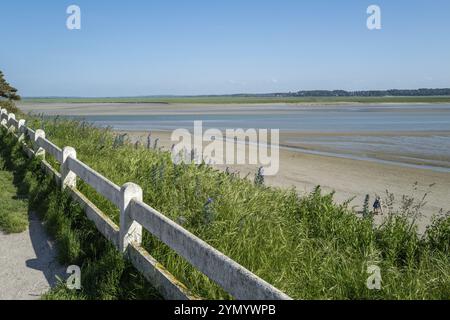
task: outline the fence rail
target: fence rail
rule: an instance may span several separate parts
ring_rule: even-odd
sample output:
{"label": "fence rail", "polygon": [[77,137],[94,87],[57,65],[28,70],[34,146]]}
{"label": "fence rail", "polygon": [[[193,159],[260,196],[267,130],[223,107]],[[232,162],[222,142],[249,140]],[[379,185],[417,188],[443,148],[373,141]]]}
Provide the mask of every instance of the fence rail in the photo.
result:
{"label": "fence rail", "polygon": [[73,171],[77,176],[87,183],[103,196],[109,200],[118,207],[120,204],[120,187],[115,184],[104,177],[82,162],[78,160],[71,157],[67,157],[67,163],[69,170]]}
{"label": "fence rail", "polygon": [[38,139],[36,141],[37,145],[43,149],[51,155],[59,162],[61,163],[62,161],[62,150],[58,147],[48,140],[44,138],[40,137],[38,137]]}
{"label": "fence rail", "polygon": [[[236,299],[261,300],[286,300],[291,298],[191,233],[150,206],[144,203],[142,197],[142,190],[137,184],[127,183],[121,188],[76,158],[76,151],[70,147],[60,148],[47,139],[44,131],[40,130],[35,131],[25,126],[25,120],[17,121],[14,114],[8,114],[7,110],[1,109],[0,117],[1,125],[7,130],[15,134],[18,139],[23,140],[24,135],[29,137],[30,145],[24,144],[24,149],[29,156],[42,156],[42,165],[46,172],[51,175],[60,186],[69,193],[74,200],[82,206],[87,216],[95,225],[101,234],[115,245],[132,263],[161,293],[167,299],[196,299],[183,284],[178,281],[149,254],[141,245],[143,228],[159,239]],[[76,181],[77,177],[91,186],[100,194],[109,200],[120,209],[120,226],[118,226],[82,194],[76,187]],[[44,160],[46,152],[54,157],[61,165],[59,173]]]}

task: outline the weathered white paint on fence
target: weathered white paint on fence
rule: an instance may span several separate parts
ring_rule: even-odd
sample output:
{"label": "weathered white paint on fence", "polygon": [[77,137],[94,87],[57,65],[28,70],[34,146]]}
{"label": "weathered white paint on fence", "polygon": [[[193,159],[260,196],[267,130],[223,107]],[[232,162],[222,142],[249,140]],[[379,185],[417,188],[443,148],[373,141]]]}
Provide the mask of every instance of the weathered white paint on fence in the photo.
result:
{"label": "weathered white paint on fence", "polygon": [[67,161],[70,156],[72,159],[76,159],[77,155],[76,151],[74,148],[70,147],[65,147],[62,151],[62,158],[60,163],[60,167],[62,183],[61,185],[63,191],[66,187],[75,188],[76,188],[76,174],[72,171],[70,169]]}
{"label": "weathered white paint on fence", "polygon": [[15,124],[16,123],[11,120],[15,120],[15,114],[11,113],[9,113],[7,117],[9,127],[10,126]]}
{"label": "weathered white paint on fence", "polygon": [[7,110],[2,108],[1,110],[0,108],[0,124],[6,128],[8,128],[7,125],[8,119],[8,115]]}
{"label": "weathered white paint on fence", "polygon": [[14,129],[18,127],[18,121],[16,120],[14,115],[12,113],[12,117],[11,114],[8,120],[8,124],[9,126],[13,126],[14,128]]}
{"label": "weathered white paint on fence", "polygon": [[34,136],[34,144],[35,155],[43,158],[44,160],[45,158],[45,152],[46,152],[44,148],[40,147],[38,143],[37,143],[39,139],[41,139],[45,140],[45,133],[43,130],[39,129],[35,131]]}
{"label": "weathered white paint on fence", "polygon": [[120,247],[119,248],[121,252],[125,253],[130,243],[135,243],[141,246],[142,238],[142,225],[141,225],[132,219],[130,214],[131,212],[130,202],[134,200],[135,201],[143,201],[143,192],[141,188],[137,185],[133,183],[127,183],[121,187],[120,192],[121,199],[119,207],[120,211],[120,240],[119,238]]}
{"label": "weathered white paint on fence", "polygon": [[23,119],[22,119],[18,121],[18,130],[21,134],[23,131],[23,129],[25,125],[26,121]]}
{"label": "weathered white paint on fence", "polygon": [[114,204],[119,207],[121,202],[120,193],[120,189],[118,186],[107,179],[82,162],[69,156],[66,161],[69,169],[73,172],[80,178],[87,183],[103,196],[109,200]]}
{"label": "weathered white paint on fence", "polygon": [[35,135],[35,131],[30,128],[26,127],[26,128],[25,132],[27,136],[28,136],[31,141],[34,141],[35,140],[34,135]]}
{"label": "weathered white paint on fence", "polygon": [[38,137],[36,140],[37,145],[48,152],[51,155],[59,162],[61,163],[62,161],[62,150],[58,147],[48,140],[46,138]]}
{"label": "weathered white paint on fence", "polygon": [[33,158],[35,156],[34,151],[29,148],[25,145],[24,146],[23,144],[22,149],[29,158]]}
{"label": "weathered white paint on fence", "polygon": [[199,298],[191,294],[187,288],[181,283],[143,248],[133,243],[128,246],[127,255],[128,257],[138,271],[140,271],[149,282],[153,284],[156,289],[161,293],[161,295],[167,299],[176,300],[198,300]]}
{"label": "weathered white paint on fence", "polygon": [[140,223],[151,233],[174,250],[188,261],[199,270],[222,287],[226,291],[236,298],[241,299],[263,300],[266,299],[289,299],[289,297],[252,273],[234,261],[200,239],[168,218],[146,204],[140,201],[132,200],[130,214],[133,219]]}
{"label": "weathered white paint on fence", "polygon": [[[258,300],[263,299],[291,299],[288,296],[174,222],[142,201],[142,190],[137,184],[127,183],[121,188],[82,162],[76,159],[76,151],[70,147],[61,149],[45,138],[45,132],[41,130],[34,131],[26,127],[23,121],[16,121],[13,114],[7,114],[6,110],[2,109],[0,114],[3,126],[7,129],[11,127],[19,129],[27,134],[37,150],[33,152],[24,143],[24,148],[29,157],[45,155],[45,151],[54,156],[57,161],[61,163],[60,173],[56,172],[44,159],[42,163],[43,169],[54,177],[55,181],[68,191],[72,198],[81,205],[88,217],[102,234],[115,245],[152,284],[168,299],[195,299],[195,297],[150,255],[141,247],[142,233],[143,227],[171,248],[234,297],[238,299]],[[90,201],[76,189],[76,180],[77,176],[87,183],[103,196],[108,199],[120,209],[120,228],[116,225]]]}
{"label": "weathered white paint on fence", "polygon": [[68,191],[74,200],[83,208],[86,213],[88,218],[93,222],[100,233],[114,244],[116,248],[119,248],[119,227],[108,217],[91,202],[81,193],[77,189],[67,188]]}

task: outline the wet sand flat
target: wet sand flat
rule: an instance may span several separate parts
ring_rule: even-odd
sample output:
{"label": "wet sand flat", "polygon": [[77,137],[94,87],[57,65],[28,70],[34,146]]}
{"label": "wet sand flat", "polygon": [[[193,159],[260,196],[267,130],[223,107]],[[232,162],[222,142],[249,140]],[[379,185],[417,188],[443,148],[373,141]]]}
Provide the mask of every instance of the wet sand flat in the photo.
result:
{"label": "wet sand flat", "polygon": [[[169,103],[66,103],[62,102],[56,103],[35,103],[24,101],[18,103],[19,108],[25,112],[42,113],[49,115],[73,115],[78,116],[101,115],[140,115],[203,114],[262,114],[285,113],[295,112],[299,110],[315,109],[352,108],[360,106],[365,107],[380,107],[411,106],[420,106],[425,104],[398,103],[394,104],[388,103],[367,104],[351,103],[318,104],[314,103],[262,103],[246,104],[242,103],[216,104]],[[429,107],[428,110],[433,110],[433,107]],[[439,107],[440,103],[433,106]],[[409,111],[413,112],[414,108]]]}

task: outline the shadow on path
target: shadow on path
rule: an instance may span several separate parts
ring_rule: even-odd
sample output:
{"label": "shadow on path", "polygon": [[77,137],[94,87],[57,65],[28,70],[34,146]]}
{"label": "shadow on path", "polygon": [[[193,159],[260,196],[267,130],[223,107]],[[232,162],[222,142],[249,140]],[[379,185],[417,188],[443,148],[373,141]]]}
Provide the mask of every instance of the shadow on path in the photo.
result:
{"label": "shadow on path", "polygon": [[56,276],[65,277],[65,268],[57,263],[56,256],[56,251],[45,230],[41,222],[34,214],[30,214],[29,221],[29,229],[21,233],[9,234],[0,233],[0,300],[27,300],[40,299],[41,295],[45,293],[53,286],[57,284],[57,280]]}
{"label": "shadow on path", "polygon": [[29,268],[41,271],[45,277],[49,286],[54,288],[58,283],[58,278],[63,279],[66,277],[65,268],[58,263],[57,258],[57,250],[55,245],[49,238],[42,223],[34,212],[29,213],[29,234],[36,258],[27,260],[25,265]]}
{"label": "shadow on path", "polygon": [[[25,300],[38,299],[52,287],[58,284],[58,277],[63,280],[67,277],[65,272],[66,268],[58,263],[56,246],[47,233],[43,224],[35,212],[28,207],[28,214],[29,226],[27,230],[23,232],[14,234],[6,234],[0,231],[0,300]],[[17,198],[23,199],[27,199],[29,195],[29,190],[24,182],[25,174],[27,169],[25,163],[18,166],[14,165],[9,157],[5,159],[5,169],[13,172],[13,183],[17,189]]]}

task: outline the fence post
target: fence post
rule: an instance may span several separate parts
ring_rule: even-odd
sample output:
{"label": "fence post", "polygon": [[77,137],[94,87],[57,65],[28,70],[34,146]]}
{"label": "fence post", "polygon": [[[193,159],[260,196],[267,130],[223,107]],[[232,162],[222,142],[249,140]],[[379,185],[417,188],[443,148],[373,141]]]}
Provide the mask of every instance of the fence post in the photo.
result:
{"label": "fence post", "polygon": [[7,122],[8,132],[13,132],[15,131],[15,127],[11,124],[11,119],[14,119],[15,121],[15,114],[11,113],[9,115],[8,113]]}
{"label": "fence post", "polygon": [[60,166],[61,176],[61,187],[63,191],[66,187],[76,188],[76,174],[72,171],[69,168],[67,160],[70,157],[74,159],[78,158],[77,157],[76,151],[74,148],[70,147],[64,147],[62,151],[62,162]]}
{"label": "fence post", "polygon": [[0,108],[0,121],[1,121],[7,118],[7,110],[2,108],[1,110]]}
{"label": "fence post", "polygon": [[131,219],[129,209],[130,200],[143,201],[143,193],[141,187],[133,183],[126,183],[121,187],[120,194],[120,221],[119,248],[122,253],[125,253],[129,244],[133,242],[140,245],[142,241],[142,225],[135,221]]}
{"label": "fence post", "polygon": [[23,119],[22,119],[18,121],[18,129],[19,139],[18,137],[19,142],[23,141],[25,138],[24,130],[25,128],[25,122],[27,122]]}
{"label": "fence post", "polygon": [[45,133],[43,130],[39,129],[37,130],[36,131],[34,136],[35,150],[35,155],[39,157],[42,157],[42,159],[45,159],[45,149],[41,148],[42,147],[37,146],[37,140],[40,138],[45,139]]}

